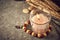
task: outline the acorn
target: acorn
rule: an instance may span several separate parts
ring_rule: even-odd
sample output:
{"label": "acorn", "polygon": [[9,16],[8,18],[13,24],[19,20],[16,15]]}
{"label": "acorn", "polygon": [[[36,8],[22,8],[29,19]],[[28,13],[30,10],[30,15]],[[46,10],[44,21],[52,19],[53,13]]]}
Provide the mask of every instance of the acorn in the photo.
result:
{"label": "acorn", "polygon": [[33,6],[28,7],[29,10],[32,10],[33,8]]}
{"label": "acorn", "polygon": [[29,10],[27,9],[23,9],[23,13],[29,13]]}
{"label": "acorn", "polygon": [[38,33],[37,35],[40,39],[41,36],[42,35]]}
{"label": "acorn", "polygon": [[36,36],[37,35],[33,32],[32,31],[32,36]]}
{"label": "acorn", "polygon": [[26,33],[31,34],[31,30],[27,30]]}
{"label": "acorn", "polygon": [[45,36],[47,36],[47,34],[45,33],[42,34]]}

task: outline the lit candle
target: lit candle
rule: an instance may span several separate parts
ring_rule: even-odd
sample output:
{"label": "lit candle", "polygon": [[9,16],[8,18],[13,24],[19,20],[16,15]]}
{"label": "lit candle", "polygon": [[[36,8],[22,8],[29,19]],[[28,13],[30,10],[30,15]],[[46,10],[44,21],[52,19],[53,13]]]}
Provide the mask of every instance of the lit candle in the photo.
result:
{"label": "lit candle", "polygon": [[48,24],[49,20],[48,17],[45,15],[41,13],[42,14],[37,14],[32,17],[31,20],[32,30],[36,33],[41,33],[39,34],[44,33],[48,30],[49,26],[49,22]]}

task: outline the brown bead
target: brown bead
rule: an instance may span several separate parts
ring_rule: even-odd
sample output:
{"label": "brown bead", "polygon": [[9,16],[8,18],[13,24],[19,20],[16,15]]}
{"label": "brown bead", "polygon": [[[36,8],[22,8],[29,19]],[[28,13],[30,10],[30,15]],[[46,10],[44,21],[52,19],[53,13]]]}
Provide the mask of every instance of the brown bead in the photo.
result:
{"label": "brown bead", "polygon": [[47,36],[47,34],[45,33],[42,34],[45,36]]}
{"label": "brown bead", "polygon": [[50,28],[48,31],[49,32],[51,32]]}
{"label": "brown bead", "polygon": [[36,36],[41,37],[41,34],[37,33],[39,34]]}
{"label": "brown bead", "polygon": [[37,35],[33,32],[32,31],[32,36],[36,36]]}
{"label": "brown bead", "polygon": [[27,30],[26,33],[30,34],[32,32],[29,30]]}
{"label": "brown bead", "polygon": [[26,22],[25,20],[25,24],[28,24],[27,20]]}
{"label": "brown bead", "polygon": [[27,24],[24,24],[23,27],[27,27]]}
{"label": "brown bead", "polygon": [[23,27],[23,30],[26,31],[27,30],[26,27]]}

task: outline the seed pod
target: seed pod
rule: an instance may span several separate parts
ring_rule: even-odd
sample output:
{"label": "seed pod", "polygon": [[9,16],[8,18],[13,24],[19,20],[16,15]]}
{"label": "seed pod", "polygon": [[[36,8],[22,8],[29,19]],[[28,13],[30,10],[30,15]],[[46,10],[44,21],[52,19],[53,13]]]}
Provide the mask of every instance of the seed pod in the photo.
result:
{"label": "seed pod", "polygon": [[29,10],[27,9],[23,9],[23,13],[29,13]]}
{"label": "seed pod", "polygon": [[32,32],[29,30],[27,30],[26,33],[30,34]]}
{"label": "seed pod", "polygon": [[41,34],[37,33],[39,34],[36,36],[41,37]]}
{"label": "seed pod", "polygon": [[33,32],[32,31],[32,36],[36,36],[37,35]]}
{"label": "seed pod", "polygon": [[47,34],[45,33],[42,34],[45,36],[47,36]]}

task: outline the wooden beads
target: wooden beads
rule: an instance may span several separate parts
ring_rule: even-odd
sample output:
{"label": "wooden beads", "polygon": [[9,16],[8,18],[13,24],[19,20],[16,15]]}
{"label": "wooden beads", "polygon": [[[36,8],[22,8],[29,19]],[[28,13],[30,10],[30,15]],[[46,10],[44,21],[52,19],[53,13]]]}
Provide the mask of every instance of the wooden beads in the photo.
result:
{"label": "wooden beads", "polygon": [[27,30],[26,33],[30,34],[31,32],[31,30]]}
{"label": "wooden beads", "polygon": [[26,31],[27,30],[26,27],[23,27],[23,30]]}
{"label": "wooden beads", "polygon": [[42,35],[38,33],[37,35],[40,39],[41,36]]}
{"label": "wooden beads", "polygon": [[48,30],[48,32],[51,32],[51,25]]}
{"label": "wooden beads", "polygon": [[37,34],[32,31],[28,29],[27,30],[27,26],[30,24],[30,20],[28,20],[28,22],[27,20],[23,26],[24,31],[29,34],[30,34],[35,37],[42,38],[48,35],[51,30],[50,27],[46,33],[44,33],[40,34],[40,32],[38,33]]}
{"label": "wooden beads", "polygon": [[47,34],[45,33],[42,34],[45,36],[47,36]]}
{"label": "wooden beads", "polygon": [[33,36],[37,36],[36,35],[33,31],[31,35]]}

